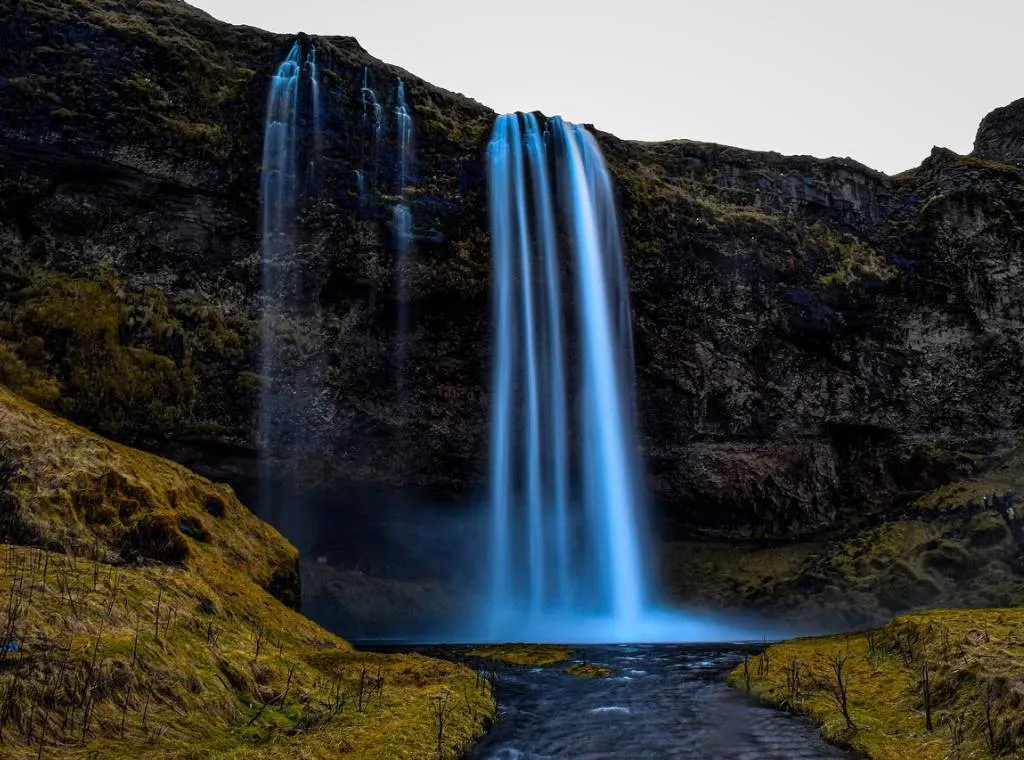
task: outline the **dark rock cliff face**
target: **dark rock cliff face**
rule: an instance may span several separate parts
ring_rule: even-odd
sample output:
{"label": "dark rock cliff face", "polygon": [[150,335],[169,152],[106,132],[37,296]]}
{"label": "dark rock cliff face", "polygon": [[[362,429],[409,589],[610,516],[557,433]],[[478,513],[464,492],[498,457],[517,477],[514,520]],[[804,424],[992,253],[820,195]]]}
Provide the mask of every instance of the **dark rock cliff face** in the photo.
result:
{"label": "dark rock cliff face", "polygon": [[[971,463],[971,455],[1000,451],[1014,441],[1020,413],[1021,312],[1017,300],[1024,189],[1020,170],[936,151],[919,169],[891,180],[845,161],[818,162],[711,148],[660,145],[648,147],[646,159],[665,169],[659,180],[645,179],[643,189],[620,175],[635,291],[641,403],[648,454],[658,493],[678,497],[691,524],[759,534],[800,532],[938,485]],[[689,176],[672,172],[681,153],[694,168]],[[727,179],[744,173],[758,177],[738,186]],[[625,154],[609,145],[618,167]]]}
{"label": "dark rock cliff face", "polygon": [[[652,494],[673,530],[753,536],[798,535],[841,524],[961,476],[1015,443],[1022,415],[1024,172],[1019,166],[1024,119],[1019,102],[986,118],[971,158],[938,149],[916,170],[890,178],[849,160],[786,157],[687,141],[643,145],[598,134],[617,182],[631,278],[642,435]],[[0,382],[107,435],[168,453],[207,474],[243,481],[255,472],[260,256],[257,225],[263,108],[268,79],[293,39],[222,24],[179,2],[0,1]],[[416,491],[456,502],[477,498],[486,478],[490,319],[490,268],[484,154],[493,112],[372,59],[350,38],[315,38],[325,78],[326,131],[318,180],[302,201],[297,303],[288,320],[282,375],[315,365],[319,392],[289,410],[299,435],[276,472],[285,480]],[[389,121],[395,77],[405,79],[414,116],[417,154],[409,193],[417,237],[412,255],[401,264],[393,253],[390,204],[395,201],[395,137]],[[355,171],[366,168],[370,142],[360,90],[365,65],[384,102],[386,134],[373,198],[360,198]],[[407,310],[408,332],[399,346],[399,308]]]}
{"label": "dark rock cliff face", "polygon": [[974,155],[984,158],[1021,163],[1024,159],[1024,99],[1020,99],[1004,107],[997,109],[983,119],[975,141]]}

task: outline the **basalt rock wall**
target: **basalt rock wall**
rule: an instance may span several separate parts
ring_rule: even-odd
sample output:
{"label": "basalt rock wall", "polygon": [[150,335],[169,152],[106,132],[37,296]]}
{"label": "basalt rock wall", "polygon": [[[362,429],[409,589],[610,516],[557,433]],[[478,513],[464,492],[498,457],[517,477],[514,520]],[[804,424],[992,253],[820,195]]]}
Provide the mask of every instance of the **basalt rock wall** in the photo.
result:
{"label": "basalt rock wall", "polygon": [[[985,118],[972,157],[935,149],[918,169],[890,178],[848,159],[790,157],[695,142],[635,143],[596,132],[616,180],[630,273],[642,439],[651,492],[667,530],[750,536],[798,535],[842,524],[968,473],[1014,445],[1021,422],[1024,171],[1018,163],[1024,116],[1016,103]],[[244,483],[255,478],[260,298],[259,176],[266,84],[294,39],[223,24],[178,1],[0,0],[0,382],[108,436],[174,456],[205,474]],[[490,373],[490,262],[484,154],[494,113],[372,58],[351,38],[301,38],[316,47],[323,73],[325,124],[319,168],[300,201],[301,242],[294,264],[299,284],[280,351],[282,378],[315,366],[317,392],[291,405],[294,456],[274,468],[280,478],[321,487],[345,484],[417,492],[457,505],[475,502],[485,487]],[[402,76],[413,112],[416,155],[406,193],[414,217],[414,246],[407,260],[396,258],[391,208],[398,199],[394,85]],[[361,90],[365,71],[383,106],[383,136],[377,148]]]}

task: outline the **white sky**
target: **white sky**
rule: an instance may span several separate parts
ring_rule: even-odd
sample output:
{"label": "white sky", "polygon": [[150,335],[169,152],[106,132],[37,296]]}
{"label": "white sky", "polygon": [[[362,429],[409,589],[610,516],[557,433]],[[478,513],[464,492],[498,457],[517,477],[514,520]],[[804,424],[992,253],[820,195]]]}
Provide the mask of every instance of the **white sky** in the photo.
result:
{"label": "white sky", "polygon": [[989,111],[1024,96],[1024,2],[1020,0],[670,0],[504,0],[188,0],[218,18],[280,32],[354,36],[373,55],[447,89],[463,93],[499,111],[536,110],[591,124],[624,138],[652,140],[686,138],[793,154],[849,156],[891,174],[920,164],[934,144],[969,153],[979,121]]}

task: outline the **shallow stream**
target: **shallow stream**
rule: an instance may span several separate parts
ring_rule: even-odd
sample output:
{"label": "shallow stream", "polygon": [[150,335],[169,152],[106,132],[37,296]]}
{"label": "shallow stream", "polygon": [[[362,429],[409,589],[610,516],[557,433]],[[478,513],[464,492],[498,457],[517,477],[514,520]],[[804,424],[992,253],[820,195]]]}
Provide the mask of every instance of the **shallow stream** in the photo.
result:
{"label": "shallow stream", "polygon": [[717,760],[812,760],[852,756],[823,742],[813,724],[806,719],[763,707],[727,686],[724,677],[745,656],[739,648],[701,648],[681,646],[614,646],[580,648],[576,654],[587,662],[613,669],[613,676],[595,679],[576,678],[563,672],[565,664],[543,668],[506,668],[500,672],[498,687],[500,717],[487,737],[467,755],[468,760],[539,760],[551,758],[576,760],[662,758]]}

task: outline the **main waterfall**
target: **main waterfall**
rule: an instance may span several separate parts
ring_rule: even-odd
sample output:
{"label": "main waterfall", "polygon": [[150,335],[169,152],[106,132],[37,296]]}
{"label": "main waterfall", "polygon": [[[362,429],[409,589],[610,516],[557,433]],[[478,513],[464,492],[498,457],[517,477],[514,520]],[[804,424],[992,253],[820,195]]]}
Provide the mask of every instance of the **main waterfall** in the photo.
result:
{"label": "main waterfall", "polygon": [[[550,637],[552,627],[575,627],[584,620],[603,629],[601,637],[632,636],[649,603],[642,494],[633,397],[633,359],[627,283],[611,181],[598,144],[587,130],[553,117],[543,132],[533,114],[506,114],[497,119],[489,149],[494,305],[494,362],[491,449],[491,574],[489,624],[495,635],[514,638]],[[571,279],[576,318],[566,320],[561,277],[564,270]],[[568,358],[571,346],[578,357],[571,365]]]}

